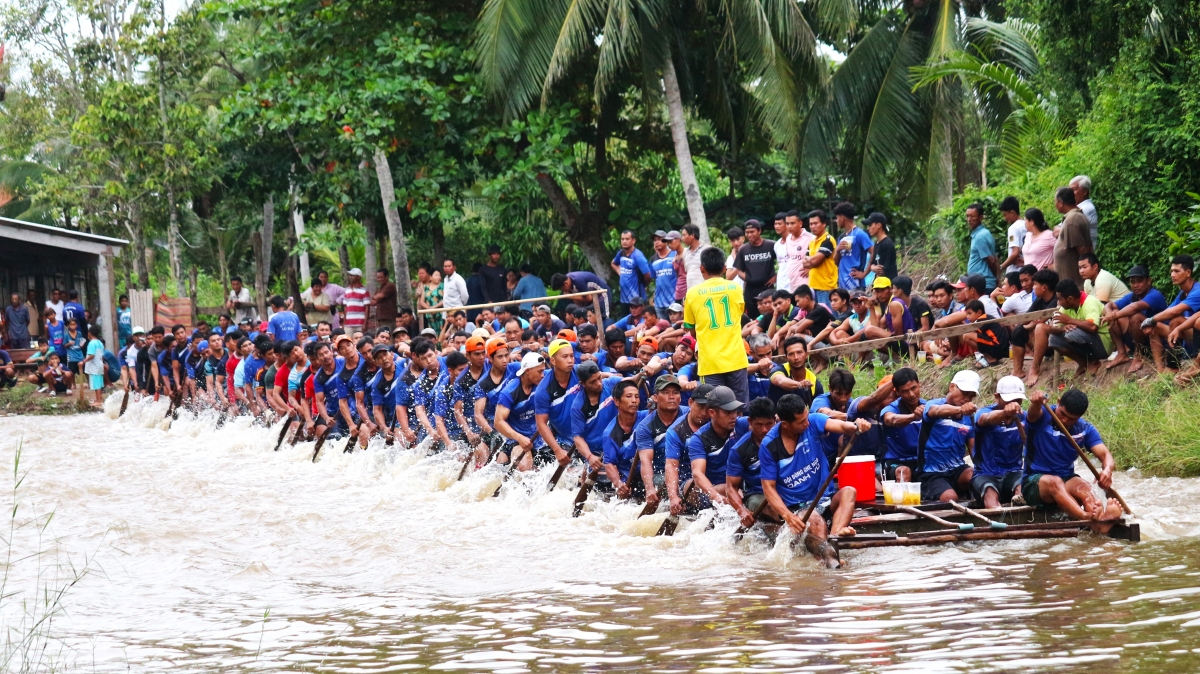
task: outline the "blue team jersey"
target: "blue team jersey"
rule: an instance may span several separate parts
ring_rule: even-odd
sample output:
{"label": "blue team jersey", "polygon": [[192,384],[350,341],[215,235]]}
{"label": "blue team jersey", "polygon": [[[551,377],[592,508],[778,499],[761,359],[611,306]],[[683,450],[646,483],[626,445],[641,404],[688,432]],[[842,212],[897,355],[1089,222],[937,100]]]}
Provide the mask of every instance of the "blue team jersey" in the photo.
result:
{"label": "blue team jersey", "polygon": [[726,471],[727,478],[737,477],[743,481],[741,487],[744,495],[757,494],[762,493],[761,478],[760,442],[755,442],[751,433],[747,433],[736,443],[727,460]]}
{"label": "blue team jersey", "polygon": [[536,428],[535,409],[532,392],[526,394],[518,376],[509,381],[503,386],[497,399],[497,408],[503,407],[509,411],[507,419],[508,424],[516,434],[534,441],[535,445],[540,444]]}
{"label": "blue team jersey", "polygon": [[634,442],[634,432],[637,426],[645,417],[648,413],[644,411],[639,411],[633,425],[627,433],[617,418],[613,419],[605,430],[603,441],[603,463],[615,465],[622,479],[628,482],[637,452]]}
{"label": "blue team jersey", "polygon": [[850,233],[842,233],[839,238],[839,246],[842,239],[850,238],[850,251],[844,251],[838,263],[839,287],[846,289],[859,289],[863,287],[863,280],[854,278],[849,274],[853,270],[863,270],[866,264],[868,251],[874,246],[873,241],[865,231],[856,226]]}
{"label": "blue team jersey", "polygon": [[603,380],[601,393],[596,404],[591,404],[586,394],[582,390],[572,405],[571,438],[580,437],[586,442],[589,450],[594,454],[603,455],[603,440],[605,431],[616,415],[616,405],[611,392],[620,380],[612,377]]}
{"label": "blue team jersey", "polygon": [[634,442],[636,451],[653,450],[652,466],[655,474],[663,474],[665,469],[666,449],[666,436],[671,426],[688,413],[689,407],[681,406],[674,417],[667,422],[663,421],[659,413],[651,413],[637,425],[634,431]]}
{"label": "blue team jersey", "polygon": [[62,361],[66,361],[66,350],[65,346],[66,334],[66,330],[64,325],[61,321],[56,324],[45,323],[47,333],[48,345],[56,351]]}
{"label": "blue team jersey", "polygon": [[300,322],[297,315],[290,311],[280,311],[272,315],[268,322],[268,332],[274,335],[276,341],[286,341],[295,340],[299,334],[300,326]]}
{"label": "blue team jersey", "polygon": [[1010,472],[1019,472],[1023,469],[1024,448],[1018,423],[1026,423],[1026,413],[1021,412],[1016,423],[987,427],[979,426],[978,421],[984,415],[1002,409],[1003,404],[995,404],[977,410],[975,417],[975,431],[974,474],[1001,477]]}
{"label": "blue team jersey", "polygon": [[1128,293],[1116,301],[1115,304],[1118,310],[1124,309],[1136,301],[1145,301],[1149,308],[1144,312],[1148,316],[1155,315],[1168,309],[1164,294],[1155,288],[1151,288],[1143,298],[1135,298],[1134,293]]}
{"label": "blue team jersey", "polygon": [[620,301],[626,303],[635,297],[645,297],[644,275],[650,274],[650,266],[644,254],[635,248],[628,256],[623,250],[619,250],[612,261],[620,267],[619,276]]}
{"label": "blue team jersey", "polygon": [[[1074,474],[1074,465],[1078,456],[1069,439],[1060,432],[1054,422],[1049,418],[1050,410],[1058,406],[1054,406],[1045,410],[1038,420],[1029,420],[1027,426],[1030,447],[1028,472],[1055,475],[1065,480]],[[1091,423],[1081,418],[1067,430],[1082,449],[1089,450],[1103,443],[1099,433]]]}
{"label": "blue team jersey", "polygon": [[572,412],[576,399],[584,393],[572,368],[565,388],[560,384],[552,369],[546,372],[533,394],[535,413],[548,415],[548,422],[551,430],[558,439],[572,439]]}
{"label": "blue team jersey", "polygon": [[[829,474],[829,464],[821,447],[821,437],[825,432],[828,416],[818,413],[809,413],[809,427],[797,440],[794,453],[788,454],[777,425],[764,437],[759,449],[760,479],[774,481],[777,492],[786,505],[790,507],[811,502],[819,498],[818,490]],[[835,485],[831,482],[826,494],[836,489]]]}
{"label": "blue team jersey", "polygon": [[974,438],[974,428],[973,419],[969,416],[958,420],[951,418],[931,419],[929,413],[933,407],[948,404],[945,397],[929,401],[922,422],[930,425],[929,437],[925,445],[923,470],[928,473],[946,472],[963,465],[968,439]]}
{"label": "blue team jersey", "polygon": [[76,320],[78,328],[81,333],[85,332],[85,309],[80,303],[73,301],[69,301],[64,304],[61,321],[65,324],[73,319]]}
{"label": "blue team jersey", "polygon": [[370,370],[370,363],[364,358],[360,356],[357,366],[350,380],[351,398],[355,401],[351,407],[357,406],[357,393],[362,392],[362,407],[358,409],[359,416],[365,419],[369,419],[373,405],[372,390],[368,385],[369,381],[374,377],[375,371]]}
{"label": "blue team jersey", "polygon": [[678,471],[680,484],[691,478],[691,468],[690,463],[687,459],[687,443],[697,430],[693,431],[685,413],[668,430],[664,440],[664,449],[665,459],[672,459],[679,463]]}
{"label": "blue team jersey", "polygon": [[462,430],[457,418],[453,411],[454,402],[453,397],[453,389],[457,380],[451,378],[451,373],[447,372],[440,375],[434,386],[432,394],[432,411],[433,415],[442,419],[449,434],[453,436]]}
{"label": "blue team jersey", "polygon": [[476,402],[481,398],[486,399],[482,417],[494,424],[495,410],[499,395],[504,385],[509,381],[507,377],[502,377],[499,382],[495,381],[489,372],[482,377],[473,389],[472,411]]}
{"label": "blue team jersey", "polygon": [[655,282],[654,297],[654,307],[661,308],[667,307],[675,302],[675,291],[677,279],[673,264],[677,253],[671,249],[666,257],[659,257],[656,253],[650,262],[651,272]]}
{"label": "blue team jersey", "polygon": [[[915,461],[918,457],[919,439],[922,422],[918,420],[901,427],[889,426],[884,426],[884,437],[887,450],[884,458],[888,460],[901,461]],[[885,407],[881,414],[881,418],[889,413],[905,415],[909,413],[901,409],[901,400],[897,400]],[[919,405],[928,405],[927,400],[920,399]]]}
{"label": "blue team jersey", "polygon": [[[340,375],[344,368],[345,363],[343,357],[335,357],[335,365],[332,373],[320,368],[314,375],[314,393],[320,392],[325,398],[325,414],[336,420],[341,420],[339,408],[339,399],[340,388],[337,383]],[[238,367],[244,367],[244,360]]]}
{"label": "blue team jersey", "polygon": [[709,423],[701,427],[686,443],[686,448],[689,464],[700,459],[706,460],[705,475],[713,485],[724,484],[728,458],[732,448],[749,430],[748,417],[738,417],[735,427],[728,437],[723,438],[718,435]]}
{"label": "blue team jersey", "polygon": [[1190,291],[1185,294],[1181,289],[1169,306],[1173,307],[1182,303],[1187,305],[1188,309],[1183,315],[1188,318],[1193,313],[1200,311],[1200,283],[1195,283]]}
{"label": "blue team jersey", "polygon": [[379,407],[385,419],[390,425],[395,414],[396,398],[396,390],[402,376],[402,371],[398,369],[393,372],[393,376],[390,380],[385,377],[384,371],[380,368],[366,385],[372,392],[371,398],[373,407]]}
{"label": "blue team jersey", "polygon": [[[262,369],[266,364],[265,360],[256,356],[252,351],[243,361],[244,380],[248,382],[256,381],[258,371]],[[345,360],[338,356],[337,361],[340,365]]]}

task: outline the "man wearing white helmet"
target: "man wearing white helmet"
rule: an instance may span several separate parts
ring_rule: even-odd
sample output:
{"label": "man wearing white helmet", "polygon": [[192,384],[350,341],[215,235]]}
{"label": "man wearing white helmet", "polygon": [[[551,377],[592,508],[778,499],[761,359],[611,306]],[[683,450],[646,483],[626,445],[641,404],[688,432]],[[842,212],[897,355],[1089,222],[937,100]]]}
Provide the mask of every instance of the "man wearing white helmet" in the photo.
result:
{"label": "man wearing white helmet", "polygon": [[1022,410],[1022,401],[1026,400],[1024,383],[1020,378],[1009,375],[996,382],[995,403],[979,409],[974,416],[975,428],[974,476],[971,481],[971,489],[975,499],[981,501],[985,508],[997,508],[1019,496],[1023,468],[1026,413]]}
{"label": "man wearing white helmet", "polygon": [[537,464],[542,465],[555,457],[537,431],[534,393],[543,378],[546,367],[546,359],[540,353],[526,352],[514,377],[503,386],[496,403],[494,424],[495,430],[508,439],[496,461],[507,464],[511,459],[516,461],[515,467],[520,470],[528,470],[534,467],[535,454],[539,460]]}
{"label": "man wearing white helmet", "polygon": [[964,462],[974,438],[973,417],[977,409],[973,402],[979,391],[980,379],[975,371],[964,370],[955,374],[950,384],[947,396],[929,401],[925,407],[924,417],[925,427],[922,431],[919,452],[922,471],[921,485],[922,501],[954,501],[968,494],[973,474],[971,467]]}

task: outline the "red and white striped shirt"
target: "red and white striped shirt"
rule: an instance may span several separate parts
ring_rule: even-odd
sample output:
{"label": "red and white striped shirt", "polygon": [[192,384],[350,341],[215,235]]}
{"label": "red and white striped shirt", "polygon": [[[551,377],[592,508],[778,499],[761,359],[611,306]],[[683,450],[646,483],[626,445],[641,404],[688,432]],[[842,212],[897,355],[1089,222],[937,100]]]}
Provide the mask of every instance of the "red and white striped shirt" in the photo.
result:
{"label": "red and white striped shirt", "polygon": [[348,328],[361,328],[365,326],[366,320],[366,308],[370,303],[370,295],[365,286],[346,287],[342,302],[346,308],[344,326]]}

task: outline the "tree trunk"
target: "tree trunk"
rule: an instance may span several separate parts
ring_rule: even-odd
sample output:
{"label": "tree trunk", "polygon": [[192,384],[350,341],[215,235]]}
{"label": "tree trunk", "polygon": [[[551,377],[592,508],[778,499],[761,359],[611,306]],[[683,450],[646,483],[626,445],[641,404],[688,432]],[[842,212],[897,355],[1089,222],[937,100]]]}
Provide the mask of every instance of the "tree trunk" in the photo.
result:
{"label": "tree trunk", "polygon": [[375,226],[372,218],[364,216],[362,224],[366,230],[366,234],[364,238],[364,276],[363,281],[369,292],[373,294],[377,291],[375,280],[375,271],[377,267],[374,233]]}
{"label": "tree trunk", "polygon": [[192,265],[189,270],[188,289],[188,296],[191,301],[191,313],[190,317],[192,326],[196,326],[198,319],[198,309],[197,305],[198,301],[197,280],[197,269],[195,265]]}
{"label": "tree trunk", "polygon": [[270,244],[273,236],[274,216],[274,210],[273,195],[269,195],[263,206],[263,221],[261,231],[255,233],[255,242],[256,276],[255,281],[257,306],[260,317],[265,318],[267,314],[267,297],[271,266],[271,249]]}
{"label": "tree trunk", "polygon": [[339,264],[341,269],[342,281],[343,285],[348,285],[348,277],[351,267],[348,250],[344,244],[338,246]]}
{"label": "tree trunk", "polygon": [[223,239],[219,234],[217,237],[219,271],[223,288],[223,293],[222,298],[228,298],[230,292],[228,266]]}
{"label": "tree trunk", "polygon": [[602,215],[594,213],[597,221],[581,216],[572,204],[562,188],[552,177],[545,173],[538,173],[535,178],[557,214],[576,241],[593,272],[602,278],[609,278],[611,270],[609,263],[610,258],[602,237],[608,225]]}
{"label": "tree trunk", "polygon": [[261,271],[263,252],[261,232],[253,232],[250,238],[255,264],[254,282],[256,306],[259,313],[260,320],[266,317],[266,304],[264,299],[265,291],[262,281]]}
{"label": "tree trunk", "polygon": [[677,76],[672,61],[668,57],[663,70],[663,77],[671,130],[681,182],[684,190],[686,204],[691,223],[699,227],[701,240],[704,245],[711,245],[703,202],[699,189],[689,144],[687,139],[686,120]]}
{"label": "tree trunk", "polygon": [[433,221],[430,236],[434,259],[433,263],[436,269],[442,269],[442,260],[446,259],[445,248],[445,236],[444,229],[440,221]]}
{"label": "tree trunk", "polygon": [[179,227],[174,188],[168,185],[169,230],[168,235],[168,243],[170,258],[171,276],[175,280],[178,297],[185,297],[184,281],[181,264],[179,245]]}
{"label": "tree trunk", "polygon": [[137,287],[144,290],[149,288],[148,258],[143,229],[140,220],[140,213],[135,210],[131,210],[131,218],[135,251],[132,260],[138,283]]}
{"label": "tree trunk", "polygon": [[[308,324],[306,312],[301,295],[301,289],[297,273],[299,262],[297,255],[288,255],[286,269],[286,280],[289,293],[293,301],[292,309],[297,315],[302,324]],[[293,230],[287,229],[285,239],[289,251],[295,249],[296,239]]]}
{"label": "tree trunk", "polygon": [[400,306],[416,308],[411,296],[411,291],[409,266],[401,219],[395,205],[395,191],[389,163],[385,153],[377,148],[374,155],[376,174],[381,194],[381,199],[387,222],[395,276],[394,282],[397,288],[397,299]]}
{"label": "tree trunk", "polygon": [[[293,180],[289,188],[292,225],[294,232],[294,236],[287,239],[293,243],[288,249],[294,248],[294,244],[300,240],[305,234],[305,226],[303,214],[300,207],[298,190]],[[305,251],[299,255],[299,263],[300,281],[303,287],[309,287],[311,281],[310,262],[309,253]]]}
{"label": "tree trunk", "polygon": [[[185,297],[184,281],[182,271],[179,246],[179,228],[175,189],[170,179],[169,162],[165,149],[169,142],[167,109],[165,99],[165,78],[163,57],[158,55],[158,92],[162,142],[164,147],[163,159],[167,182],[169,222],[168,241],[171,275],[175,281],[178,297]],[[165,2],[160,0],[160,36],[165,36]]]}

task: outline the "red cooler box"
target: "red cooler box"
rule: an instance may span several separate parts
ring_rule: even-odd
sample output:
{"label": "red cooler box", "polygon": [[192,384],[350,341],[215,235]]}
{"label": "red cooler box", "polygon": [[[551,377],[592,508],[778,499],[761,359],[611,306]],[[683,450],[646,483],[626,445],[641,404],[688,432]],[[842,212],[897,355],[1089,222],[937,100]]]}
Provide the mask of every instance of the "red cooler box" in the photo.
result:
{"label": "red cooler box", "polygon": [[849,456],[844,459],[838,471],[837,478],[839,488],[853,487],[857,490],[856,502],[874,502],[876,497],[875,484],[875,458],[872,454],[862,456]]}

